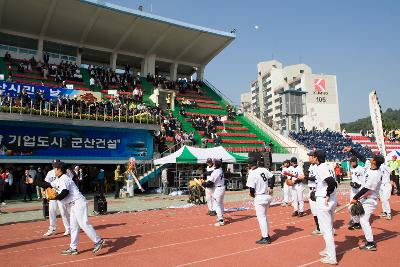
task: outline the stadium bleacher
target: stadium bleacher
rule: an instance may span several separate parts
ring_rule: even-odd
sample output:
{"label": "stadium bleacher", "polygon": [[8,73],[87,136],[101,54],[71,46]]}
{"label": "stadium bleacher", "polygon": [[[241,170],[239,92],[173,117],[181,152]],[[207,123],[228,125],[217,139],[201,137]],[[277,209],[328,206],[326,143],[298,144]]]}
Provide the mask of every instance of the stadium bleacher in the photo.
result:
{"label": "stadium bleacher", "polygon": [[351,153],[346,153],[342,151],[344,147],[348,146],[352,146],[358,151],[367,157],[372,157],[372,151],[368,147],[364,147],[357,143],[354,143],[351,138],[345,137],[339,132],[330,131],[328,129],[324,131],[314,130],[308,131],[304,131],[297,133],[293,131],[289,133],[289,136],[296,141],[305,146],[308,150],[319,149],[324,149],[327,153],[327,160],[332,161],[344,160],[351,157]]}
{"label": "stadium bleacher", "polygon": [[[377,145],[376,141],[367,136],[364,136],[360,134],[352,133],[348,133],[349,137],[351,138],[353,142],[369,148],[371,149],[373,153],[379,153],[378,145]],[[398,141],[390,141],[386,138],[385,141],[386,153],[390,153],[394,150],[400,149],[400,142]]]}

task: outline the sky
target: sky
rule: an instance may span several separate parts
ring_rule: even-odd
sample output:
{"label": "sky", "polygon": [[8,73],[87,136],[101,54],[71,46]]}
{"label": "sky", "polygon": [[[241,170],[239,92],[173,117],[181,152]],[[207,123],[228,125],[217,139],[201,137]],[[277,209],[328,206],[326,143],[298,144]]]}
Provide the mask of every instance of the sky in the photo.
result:
{"label": "sky", "polygon": [[230,97],[236,104],[240,104],[240,94],[250,91],[250,83],[257,78],[257,62],[275,59],[280,61],[285,65],[304,63],[310,66],[314,73],[335,74],[337,78],[341,121],[346,122],[369,116],[368,94],[372,89],[376,89],[383,110],[389,108],[400,109],[400,51],[400,0],[337,0],[333,1],[319,0],[249,0],[245,1],[227,0],[108,0],[108,2],[131,8],[143,5],[146,12],[202,26],[225,31],[237,29],[236,39],[206,66],[205,78],[221,91]]}

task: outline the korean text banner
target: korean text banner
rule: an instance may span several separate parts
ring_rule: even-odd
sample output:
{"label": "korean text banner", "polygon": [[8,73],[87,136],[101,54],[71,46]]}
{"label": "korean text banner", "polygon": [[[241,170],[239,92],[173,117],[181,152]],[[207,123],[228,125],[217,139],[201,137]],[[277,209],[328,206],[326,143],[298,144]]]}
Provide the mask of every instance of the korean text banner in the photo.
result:
{"label": "korean text banner", "polygon": [[16,122],[0,121],[0,158],[10,158],[55,159],[53,158],[84,160],[120,160],[127,159],[132,156],[139,160],[146,160],[151,159],[153,152],[153,146],[152,135],[148,130],[136,129],[125,129],[71,126],[60,126],[42,123],[32,123],[26,124]]}
{"label": "korean text banner", "polygon": [[35,92],[39,91],[43,91],[43,96],[45,100],[52,99],[57,99],[58,96],[67,96],[70,98],[77,96],[83,99],[90,97],[94,97],[98,100],[101,100],[102,96],[100,92],[91,92],[62,88],[53,88],[45,86],[41,86],[18,83],[4,82],[0,81],[0,95],[5,96],[8,94],[13,97],[17,97],[23,89],[32,97],[34,96]]}

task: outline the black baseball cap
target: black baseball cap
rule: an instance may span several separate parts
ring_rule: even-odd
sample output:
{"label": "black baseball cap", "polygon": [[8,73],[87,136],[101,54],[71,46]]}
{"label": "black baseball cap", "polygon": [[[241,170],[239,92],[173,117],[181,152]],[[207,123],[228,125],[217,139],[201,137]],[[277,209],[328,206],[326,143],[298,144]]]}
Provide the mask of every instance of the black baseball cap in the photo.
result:
{"label": "black baseball cap", "polygon": [[259,161],[255,158],[251,157],[248,159],[248,165],[251,166],[257,166],[258,162]]}
{"label": "black baseball cap", "polygon": [[56,161],[58,162],[55,162],[52,164],[54,168],[61,168],[61,169],[65,167],[65,163],[61,161]]}
{"label": "black baseball cap", "polygon": [[326,157],[326,152],[324,150],[318,149],[314,151],[314,155],[313,156],[317,158],[320,162],[325,161]]}
{"label": "black baseball cap", "polygon": [[292,157],[290,160],[291,163],[293,163],[297,164],[297,158],[296,157]]}
{"label": "black baseball cap", "polygon": [[52,163],[53,168],[57,168],[55,166],[55,164],[62,162],[58,159],[54,159],[52,162]]}

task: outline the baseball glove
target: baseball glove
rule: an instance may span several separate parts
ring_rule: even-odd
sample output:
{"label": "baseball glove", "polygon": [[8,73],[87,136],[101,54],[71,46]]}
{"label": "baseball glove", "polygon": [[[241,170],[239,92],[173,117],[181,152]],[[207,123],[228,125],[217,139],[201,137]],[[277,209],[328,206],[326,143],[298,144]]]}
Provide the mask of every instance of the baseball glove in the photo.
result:
{"label": "baseball glove", "polygon": [[365,212],[361,202],[359,201],[355,202],[357,203],[351,205],[350,212],[352,216],[361,216],[365,214]]}
{"label": "baseball glove", "polygon": [[287,178],[286,183],[288,186],[293,186],[294,185],[294,181],[290,179],[288,179]]}
{"label": "baseball glove", "polygon": [[47,188],[45,191],[46,198],[49,200],[55,200],[58,194],[57,193],[55,189],[53,188]]}

